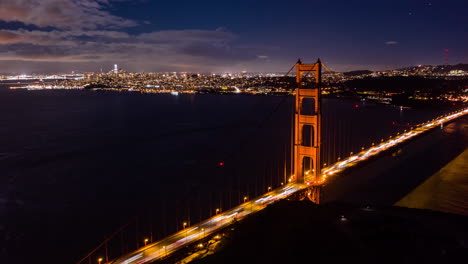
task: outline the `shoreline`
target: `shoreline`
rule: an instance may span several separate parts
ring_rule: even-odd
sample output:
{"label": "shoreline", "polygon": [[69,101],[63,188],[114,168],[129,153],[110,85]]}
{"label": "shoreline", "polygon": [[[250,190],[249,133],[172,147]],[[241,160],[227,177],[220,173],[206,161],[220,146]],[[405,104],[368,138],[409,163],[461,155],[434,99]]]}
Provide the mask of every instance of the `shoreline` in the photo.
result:
{"label": "shoreline", "polygon": [[[275,96],[295,96],[295,91],[275,92],[245,91],[222,91],[224,90],[216,91],[207,91],[202,89],[198,90],[156,89],[145,89],[123,88],[89,88],[78,86],[72,86],[68,87],[62,86],[42,85],[41,87],[28,85],[29,86],[11,86],[7,88],[10,90],[26,90],[30,91],[57,90],[72,90],[117,92],[121,93],[124,92],[146,94],[162,94],[181,95],[204,94],[233,95],[246,95]],[[330,98],[353,101],[353,102],[366,103],[395,107],[399,107],[403,109],[418,109],[434,107],[444,109],[452,107],[463,107],[464,105],[468,105],[468,102],[436,101],[425,104],[413,105],[405,105],[393,104],[390,102],[384,101],[380,102],[375,100],[366,100],[358,96],[343,96],[326,94],[322,94],[322,98]]]}
{"label": "shoreline", "polygon": [[421,184],[395,204],[395,206],[432,210],[449,213],[465,215],[468,215],[468,192],[465,191],[468,190],[468,149],[467,149],[459,155]]}

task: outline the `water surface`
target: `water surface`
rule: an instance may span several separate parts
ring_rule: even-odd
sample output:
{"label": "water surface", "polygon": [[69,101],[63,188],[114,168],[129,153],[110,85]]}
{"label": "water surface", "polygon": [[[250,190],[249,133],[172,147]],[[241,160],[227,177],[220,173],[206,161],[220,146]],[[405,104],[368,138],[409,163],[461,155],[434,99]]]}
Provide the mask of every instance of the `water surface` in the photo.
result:
{"label": "water surface", "polygon": [[[180,229],[183,221],[196,222],[213,214],[216,208],[227,208],[240,202],[244,196],[253,197],[265,191],[268,186],[278,186],[289,172],[290,142],[291,136],[293,97],[230,95],[183,95],[126,93],[94,91],[41,91],[9,90],[2,86],[0,92],[0,259],[12,264],[35,261],[51,263],[74,263],[119,227],[140,215],[135,237],[125,239],[126,244],[141,242],[150,232],[154,240]],[[405,129],[418,122],[433,118],[442,113],[428,110],[404,110],[394,107],[346,100],[323,99],[323,162],[330,164],[337,159]]]}

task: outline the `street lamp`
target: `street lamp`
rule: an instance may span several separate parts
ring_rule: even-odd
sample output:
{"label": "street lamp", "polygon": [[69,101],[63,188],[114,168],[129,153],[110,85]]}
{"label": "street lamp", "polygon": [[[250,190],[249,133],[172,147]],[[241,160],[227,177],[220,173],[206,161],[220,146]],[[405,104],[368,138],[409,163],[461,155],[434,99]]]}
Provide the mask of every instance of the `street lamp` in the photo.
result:
{"label": "street lamp", "polygon": [[98,258],[98,264],[100,264],[102,262],[103,258]]}
{"label": "street lamp", "polygon": [[268,192],[271,191],[272,187],[270,186],[268,186]]}
{"label": "street lamp", "polygon": [[146,247],[146,245],[149,240],[150,239],[146,238],[144,240],[144,244]]}
{"label": "street lamp", "polygon": [[[247,201],[248,197],[246,196],[244,196],[244,203]],[[250,203],[250,210],[252,210],[252,203]]]}
{"label": "street lamp", "polygon": [[[187,222],[183,222],[183,229],[185,229],[187,225]],[[185,233],[185,237],[187,240],[187,229]]]}
{"label": "street lamp", "polygon": [[216,210],[216,214],[218,214],[220,210],[218,207]]}

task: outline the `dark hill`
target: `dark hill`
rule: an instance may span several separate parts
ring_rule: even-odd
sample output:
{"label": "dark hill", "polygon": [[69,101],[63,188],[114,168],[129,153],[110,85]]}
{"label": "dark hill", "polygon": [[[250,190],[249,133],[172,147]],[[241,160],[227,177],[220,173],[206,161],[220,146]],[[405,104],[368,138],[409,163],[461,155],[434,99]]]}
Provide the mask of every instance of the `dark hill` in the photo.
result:
{"label": "dark hill", "polygon": [[[434,68],[432,70],[434,73],[445,74],[451,71],[452,70],[457,70],[468,71],[468,64],[458,63],[460,64],[452,65],[436,65],[434,66],[430,65],[426,65],[422,66],[423,67],[430,67]],[[415,71],[419,70],[421,67],[419,66],[409,66],[411,67],[406,67],[397,69],[395,70]]]}
{"label": "dark hill", "polygon": [[402,92],[413,93],[417,90],[424,92],[429,92],[439,94],[445,91],[458,91],[468,83],[467,80],[455,80],[433,79],[425,78],[417,76],[395,76],[391,77],[382,77],[374,78],[366,77],[368,78],[350,80],[345,82],[348,87],[356,89],[358,91],[367,91],[371,90],[375,91],[398,92]]}
{"label": "dark hill", "polygon": [[397,207],[369,208],[339,204],[327,204],[318,206],[310,202],[281,201],[237,224],[233,230],[226,233],[220,250],[212,255],[191,263],[341,263],[458,263],[467,257],[468,237],[468,217],[423,210]]}
{"label": "dark hill", "polygon": [[373,71],[367,70],[355,70],[357,71],[353,71],[345,72],[342,74],[345,76],[357,76],[366,74],[370,74],[374,72]]}

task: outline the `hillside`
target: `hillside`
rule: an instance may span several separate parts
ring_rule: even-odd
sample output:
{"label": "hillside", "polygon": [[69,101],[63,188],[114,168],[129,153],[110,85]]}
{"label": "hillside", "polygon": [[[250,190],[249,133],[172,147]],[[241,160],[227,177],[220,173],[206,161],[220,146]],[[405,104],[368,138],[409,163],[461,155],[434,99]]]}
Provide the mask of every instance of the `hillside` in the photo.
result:
{"label": "hillside", "polygon": [[468,235],[468,217],[441,213],[425,210],[396,207],[377,208],[338,204],[327,204],[318,206],[308,201],[281,201],[238,224],[233,231],[226,232],[216,253],[191,263],[330,263],[459,263],[458,260],[466,258]]}

